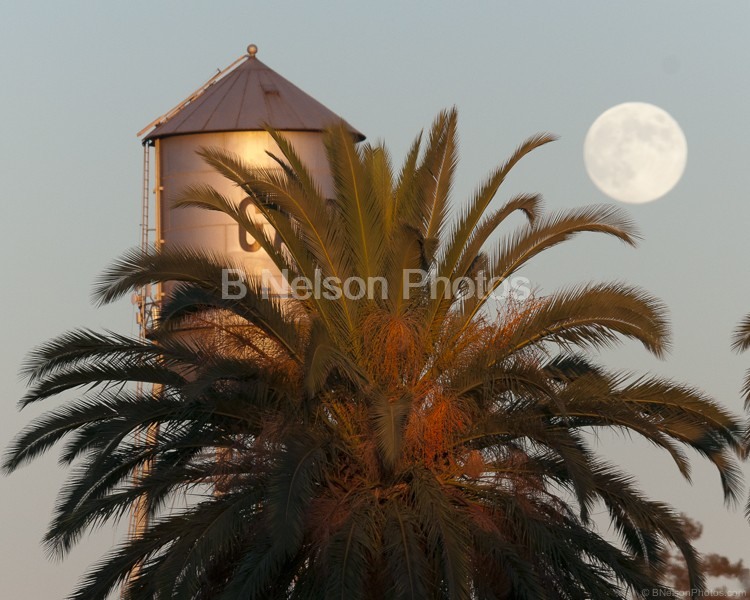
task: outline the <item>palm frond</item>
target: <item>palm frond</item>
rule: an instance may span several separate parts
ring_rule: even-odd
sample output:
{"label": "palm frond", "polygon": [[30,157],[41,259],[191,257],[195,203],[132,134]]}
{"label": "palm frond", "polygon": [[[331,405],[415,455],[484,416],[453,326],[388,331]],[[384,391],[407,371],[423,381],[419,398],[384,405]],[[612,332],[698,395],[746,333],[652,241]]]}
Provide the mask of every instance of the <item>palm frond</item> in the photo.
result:
{"label": "palm frond", "polygon": [[458,162],[457,111],[453,108],[438,115],[430,132],[425,157],[420,169],[423,180],[421,188],[426,196],[424,201],[429,209],[429,216],[425,226],[424,235],[426,239],[441,239],[448,213],[452,183]]}
{"label": "palm frond", "polygon": [[736,328],[732,342],[732,349],[738,352],[742,352],[750,348],[750,315],[747,315]]}
{"label": "palm frond", "polygon": [[401,454],[405,426],[412,406],[412,399],[410,395],[404,395],[398,398],[390,398],[383,396],[376,397],[371,404],[371,408],[376,441],[385,465],[389,469],[393,468]]}
{"label": "palm frond", "polygon": [[554,294],[538,302],[533,309],[522,314],[519,323],[504,342],[508,354],[530,346],[550,342],[586,347],[600,348],[614,345],[620,336],[638,341],[648,350],[660,358],[668,350],[669,334],[666,316],[666,307],[658,300],[640,289],[618,283],[573,287]]}
{"label": "palm frond", "polygon": [[328,131],[324,139],[327,154],[331,167],[335,193],[334,199],[336,210],[343,224],[342,233],[346,241],[346,247],[353,259],[353,271],[365,279],[378,275],[385,249],[385,237],[383,204],[367,177],[365,160],[366,152],[357,148],[347,128],[343,123]]}

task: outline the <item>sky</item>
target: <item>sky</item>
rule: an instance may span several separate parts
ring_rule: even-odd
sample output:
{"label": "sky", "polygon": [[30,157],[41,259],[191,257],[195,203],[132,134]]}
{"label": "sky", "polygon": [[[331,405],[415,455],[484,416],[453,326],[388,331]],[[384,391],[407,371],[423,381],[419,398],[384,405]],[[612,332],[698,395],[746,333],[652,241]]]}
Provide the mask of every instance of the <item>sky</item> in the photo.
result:
{"label": "sky", "polygon": [[[750,2],[542,0],[531,2],[282,2],[45,2],[0,0],[0,177],[3,343],[0,347],[0,445],[4,446],[44,405],[18,413],[16,403],[25,390],[17,374],[25,354],[36,345],[71,328],[82,326],[136,334],[134,314],[128,299],[102,309],[91,305],[91,286],[104,267],[139,240],[142,147],[135,133],[257,43],[259,59],[339,114],[373,140],[385,140],[398,162],[415,135],[444,107],[459,107],[461,162],[454,192],[458,206],[486,174],[531,133],[550,130],[562,138],[529,157],[512,173],[497,202],[521,191],[542,193],[550,210],[612,202],[590,182],[583,167],[582,144],[589,126],[605,109],[625,101],[650,102],[668,111],[682,126],[690,150],[683,180],[665,197],[651,204],[626,207],[644,238],[637,250],[598,236],[582,237],[541,257],[524,273],[541,292],[584,281],[624,281],[644,287],[669,305],[673,329],[672,351],[665,360],[656,360],[634,343],[602,354],[600,360],[611,366],[663,375],[698,386],[737,414],[742,410],[740,388],[750,357],[730,353],[731,330],[750,307],[749,251],[750,129],[750,74],[746,66]],[[40,542],[64,476],[54,452],[0,481],[0,594],[7,598],[62,599],[85,569],[116,541],[117,533],[107,528],[86,539],[65,561],[49,560]],[[668,459],[638,440],[605,437],[600,442],[601,451],[634,474],[653,497],[668,501],[706,526],[699,548],[750,561],[750,528],[739,508],[724,507],[716,473],[697,460],[692,487],[682,482]],[[65,399],[47,401],[48,409]]]}

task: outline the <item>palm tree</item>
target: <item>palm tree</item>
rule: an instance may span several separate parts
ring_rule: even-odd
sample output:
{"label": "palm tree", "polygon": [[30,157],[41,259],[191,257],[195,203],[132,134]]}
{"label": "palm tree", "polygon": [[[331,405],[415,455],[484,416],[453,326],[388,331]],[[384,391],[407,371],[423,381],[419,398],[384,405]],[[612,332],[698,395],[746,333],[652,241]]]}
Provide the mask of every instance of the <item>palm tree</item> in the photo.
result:
{"label": "palm tree", "polygon": [[[732,347],[736,352],[743,352],[750,348],[750,315],[747,315],[740,323],[735,330]],[[746,375],[744,386],[742,392],[745,399],[745,410],[750,412],[750,369]],[[750,419],[748,419],[744,436],[745,454],[750,453]],[[748,499],[745,510],[745,515],[750,521],[750,496]]]}
{"label": "palm tree", "polygon": [[[497,292],[533,257],[584,232],[600,232],[633,246],[637,238],[633,225],[620,211],[605,205],[545,214],[539,196],[522,194],[493,209],[491,203],[510,170],[529,152],[553,140],[548,134],[529,138],[483,182],[465,206],[451,214],[450,195],[457,159],[455,110],[438,115],[424,145],[418,136],[397,174],[384,145],[356,146],[342,125],[326,133],[326,148],[335,186],[334,198],[326,198],[284,135],[269,129],[280,150],[279,169],[255,169],[221,150],[204,149],[203,159],[243,189],[283,242],[282,246],[235,204],[207,185],[187,189],[180,205],[223,211],[237,221],[291,278],[384,278],[387,292],[355,299],[348,294],[280,299],[265,293],[262,281],[249,275],[244,298],[222,298],[222,270],[230,265],[225,258],[192,248],[127,253],[105,272],[97,291],[100,302],[110,302],[147,283],[177,281],[150,342],[86,330],[70,332],[34,350],[25,367],[30,384],[23,406],[75,388],[86,392],[37,419],[14,440],[4,464],[9,472],[67,438],[60,460],[73,467],[45,539],[52,552],[63,555],[90,528],[124,516],[136,500],[145,500],[152,520],[143,536],[125,541],[89,571],[72,598],[103,599],[139,565],[128,585],[128,598],[457,598],[624,598],[658,586],[664,546],[677,546],[688,564],[692,588],[703,585],[699,562],[679,516],[668,505],[645,497],[631,476],[597,456],[589,442],[601,430],[633,431],[669,453],[685,478],[691,473],[683,448],[693,448],[717,467],[728,501],[739,493],[734,455],[740,445],[738,421],[700,391],[675,382],[607,370],[593,362],[593,351],[630,338],[661,357],[669,340],[664,306],[645,292],[625,284],[589,284],[497,304]],[[604,540],[590,519],[594,507],[605,507],[620,540]],[[493,282],[478,293],[465,280],[447,295],[438,283],[484,274]],[[516,214],[527,221],[497,240],[492,236]],[[157,425],[158,437],[137,444],[135,432]],[[130,388],[134,381],[153,384],[154,393],[138,397]],[[410,288],[403,274],[410,268],[427,274]],[[181,493],[188,497],[183,510],[167,508]],[[150,466],[144,477],[132,478],[145,463]]]}

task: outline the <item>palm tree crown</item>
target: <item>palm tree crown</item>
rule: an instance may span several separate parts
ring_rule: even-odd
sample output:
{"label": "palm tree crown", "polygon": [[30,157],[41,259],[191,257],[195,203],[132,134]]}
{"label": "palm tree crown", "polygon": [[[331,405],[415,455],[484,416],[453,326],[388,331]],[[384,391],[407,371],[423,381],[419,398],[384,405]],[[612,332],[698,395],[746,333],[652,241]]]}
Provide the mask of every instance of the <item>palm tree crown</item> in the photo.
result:
{"label": "palm tree crown", "polygon": [[[153,517],[144,536],[123,542],[89,572],[72,598],[103,598],[139,564],[128,584],[129,598],[483,598],[619,598],[657,587],[664,545],[675,544],[685,556],[695,588],[701,585],[699,562],[678,515],[667,505],[644,497],[632,478],[596,455],[588,440],[603,428],[635,432],[669,453],[688,480],[691,468],[682,448],[694,448],[717,467],[728,500],[739,492],[734,454],[740,447],[739,422],[712,400],[691,387],[657,378],[610,371],[594,363],[592,353],[623,338],[635,340],[658,357],[666,351],[668,332],[664,305],[643,291],[621,283],[590,284],[498,303],[498,292],[536,255],[584,232],[600,232],[633,246],[637,237],[627,216],[607,205],[546,214],[537,195],[519,194],[495,209],[491,204],[508,173],[527,153],[553,140],[548,134],[529,138],[488,177],[464,206],[451,212],[450,196],[457,159],[455,110],[439,114],[423,144],[418,136],[397,174],[384,145],[357,146],[343,126],[330,129],[324,138],[336,194],[327,199],[283,134],[269,130],[280,151],[277,169],[255,169],[221,150],[204,149],[205,160],[244,191],[284,244],[279,245],[259,223],[211,187],[193,186],[178,204],[221,211],[232,217],[291,278],[381,278],[385,294],[279,298],[268,295],[260,278],[249,274],[244,297],[222,295],[222,271],[230,265],[226,258],[193,248],[127,253],[105,273],[96,295],[106,303],[148,283],[175,281],[150,341],[79,329],[43,345],[30,355],[25,371],[31,383],[24,405],[76,388],[86,392],[40,417],[18,436],[7,454],[5,468],[11,471],[66,438],[60,460],[76,466],[62,493],[45,541],[55,553],[65,553],[87,529],[124,515],[140,497]],[[596,505],[605,507],[620,541],[600,538],[589,516]],[[465,280],[448,294],[444,284],[483,275],[493,283],[477,293]],[[157,438],[139,444],[134,434],[148,426],[160,428]],[[496,240],[494,235],[516,214],[526,222]],[[191,494],[183,510],[164,510],[181,493]],[[131,382],[153,383],[153,394],[135,395]],[[409,270],[424,274],[415,284],[404,278]],[[146,462],[151,466],[142,478],[132,478]]]}

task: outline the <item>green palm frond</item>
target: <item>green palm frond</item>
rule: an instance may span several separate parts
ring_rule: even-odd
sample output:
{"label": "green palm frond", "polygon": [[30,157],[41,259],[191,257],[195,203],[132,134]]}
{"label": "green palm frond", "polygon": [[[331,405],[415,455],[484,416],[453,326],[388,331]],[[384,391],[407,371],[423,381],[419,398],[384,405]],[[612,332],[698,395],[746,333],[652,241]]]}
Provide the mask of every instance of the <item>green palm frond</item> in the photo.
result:
{"label": "green palm frond", "polygon": [[368,179],[365,170],[365,160],[366,150],[358,149],[345,125],[341,124],[328,132],[324,140],[335,190],[334,199],[336,213],[340,216],[346,248],[353,260],[353,273],[357,273],[365,279],[379,274],[385,247],[385,238],[383,206]]}
{"label": "green palm frond", "polygon": [[465,519],[452,503],[431,473],[417,470],[414,474],[411,500],[414,504],[416,516],[420,527],[424,532],[425,540],[429,551],[439,556],[442,575],[441,580],[445,582],[447,596],[452,599],[459,600],[470,598],[469,580],[470,558],[468,553],[470,533]]}
{"label": "green palm frond", "polygon": [[457,134],[457,111],[454,109],[440,113],[436,119],[429,136],[425,159],[419,170],[423,180],[422,187],[422,192],[425,196],[424,201],[429,208],[429,217],[425,225],[424,235],[426,239],[441,239],[448,213],[452,183],[458,162],[457,147],[458,143]]}
{"label": "green palm frond", "polygon": [[371,404],[371,408],[376,440],[386,467],[390,470],[394,468],[401,454],[405,426],[411,409],[413,400],[410,395],[406,394],[396,399],[383,396],[376,397]]}
{"label": "green palm frond", "polygon": [[21,400],[22,406],[39,401],[75,388],[98,386],[108,386],[129,383],[141,382],[153,384],[178,386],[185,381],[181,375],[156,364],[144,364],[137,360],[127,359],[106,364],[87,365],[68,371],[54,373],[39,380],[31,387]]}
{"label": "green palm frond", "polygon": [[489,238],[507,218],[516,212],[522,212],[532,226],[538,214],[542,200],[538,194],[520,194],[515,196],[502,207],[487,216],[479,223],[467,242],[457,265],[452,274],[454,278],[466,276],[469,271],[471,265],[477,259]]}
{"label": "green palm frond", "polygon": [[422,145],[422,133],[420,133],[413,142],[407,153],[401,169],[396,179],[393,200],[390,206],[386,206],[384,214],[387,230],[390,238],[396,229],[407,223],[417,225],[423,222],[426,211],[427,201],[420,184],[420,168],[419,164]]}
{"label": "green palm frond", "polygon": [[747,315],[741,322],[736,329],[734,335],[732,343],[732,348],[736,351],[744,351],[750,348],[750,315]]}
{"label": "green palm frond", "polygon": [[325,572],[324,597],[339,600],[363,598],[368,597],[367,583],[368,565],[373,559],[378,541],[375,534],[381,520],[370,500],[363,498],[360,502],[352,507],[343,522],[325,543],[321,565]]}
{"label": "green palm frond", "polygon": [[162,282],[184,282],[212,286],[221,281],[222,271],[228,268],[235,268],[242,271],[241,265],[233,263],[217,253],[197,249],[181,248],[168,248],[158,251],[154,250],[145,254],[139,249],[132,249],[125,253],[103,272],[94,290],[94,297],[99,304],[107,304],[119,299],[131,291],[153,283]]}
{"label": "green palm frond", "polygon": [[577,286],[556,293],[539,301],[536,307],[522,315],[519,324],[505,341],[506,353],[512,353],[534,345],[545,343],[567,344],[582,347],[604,348],[615,344],[620,336],[638,341],[648,350],[660,358],[667,351],[669,340],[665,306],[658,300],[640,289],[618,283]]}
{"label": "green palm frond", "polygon": [[527,139],[517,148],[509,159],[491,173],[487,179],[478,189],[468,206],[455,222],[447,237],[448,242],[440,257],[438,270],[441,275],[447,276],[454,271],[466,245],[485,215],[487,209],[502,184],[515,165],[525,156],[534,150],[555,140],[557,137],[547,134],[540,134]]}
{"label": "green palm frond", "polygon": [[391,584],[386,594],[390,598],[417,600],[427,596],[429,565],[428,559],[421,544],[421,538],[416,517],[411,510],[400,501],[393,501],[389,507],[383,531],[383,549],[391,578]]}
{"label": "green palm frond", "polygon": [[41,345],[31,351],[27,356],[21,368],[21,375],[30,380],[34,380],[47,375],[61,368],[67,369],[87,360],[99,358],[105,353],[114,357],[126,357],[141,354],[145,359],[159,354],[161,350],[142,340],[118,334],[108,330],[104,333],[98,333],[88,329],[79,329],[68,332]]}

